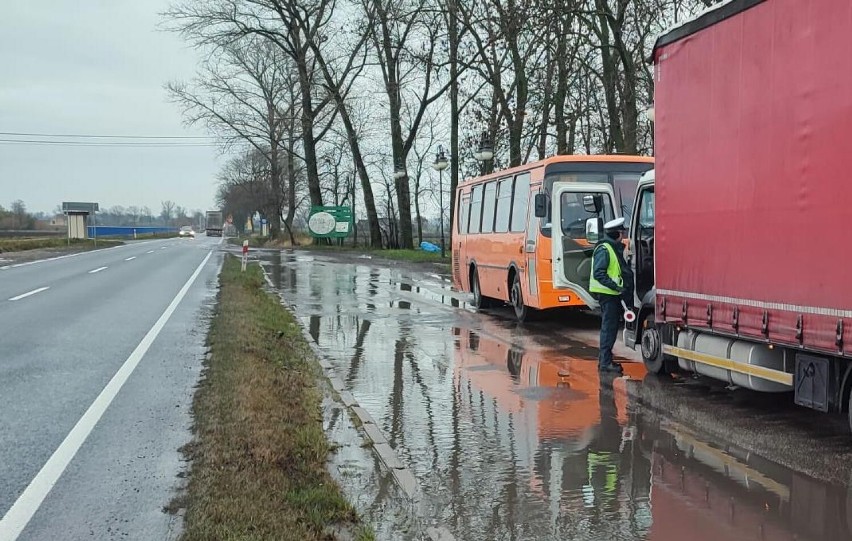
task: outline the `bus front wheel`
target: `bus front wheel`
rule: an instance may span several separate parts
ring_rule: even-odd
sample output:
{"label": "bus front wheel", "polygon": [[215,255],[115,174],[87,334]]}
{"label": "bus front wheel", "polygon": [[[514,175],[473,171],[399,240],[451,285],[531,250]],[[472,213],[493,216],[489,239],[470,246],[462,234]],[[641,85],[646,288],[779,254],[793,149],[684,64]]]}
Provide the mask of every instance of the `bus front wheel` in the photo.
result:
{"label": "bus front wheel", "polygon": [[519,274],[514,273],[510,293],[510,302],[514,310],[516,317],[521,324],[529,318],[530,313],[530,309],[524,302]]}

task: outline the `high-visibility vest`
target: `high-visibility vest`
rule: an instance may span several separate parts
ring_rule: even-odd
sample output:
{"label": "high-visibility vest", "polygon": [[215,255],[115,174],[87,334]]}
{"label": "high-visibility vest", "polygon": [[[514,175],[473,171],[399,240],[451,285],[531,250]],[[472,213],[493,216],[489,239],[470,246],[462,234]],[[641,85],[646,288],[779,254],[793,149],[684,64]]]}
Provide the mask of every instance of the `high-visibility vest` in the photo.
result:
{"label": "high-visibility vest", "polygon": [[[602,242],[597,245],[593,254],[593,259],[595,252],[602,247],[608,251],[609,259],[607,270],[607,274],[619,287],[623,286],[622,272],[614,248],[606,242]],[[594,276],[594,265],[593,263],[590,278],[590,292],[594,293],[617,296],[621,293],[609,288],[600,283]]]}

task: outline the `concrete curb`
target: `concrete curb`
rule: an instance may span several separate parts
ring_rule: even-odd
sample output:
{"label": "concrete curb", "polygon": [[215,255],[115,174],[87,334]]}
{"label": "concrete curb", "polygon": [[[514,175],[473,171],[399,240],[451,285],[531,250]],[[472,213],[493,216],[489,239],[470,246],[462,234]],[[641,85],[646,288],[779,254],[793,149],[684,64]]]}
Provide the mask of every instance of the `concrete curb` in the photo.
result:
{"label": "concrete curb", "polygon": [[[411,471],[400,459],[396,451],[391,447],[379,426],[366,409],[362,408],[352,394],[346,389],[345,382],[334,373],[332,364],[328,362],[324,354],[314,341],[307,329],[299,322],[299,327],[304,338],[323,370],[324,375],[337,395],[338,400],[349,410],[350,414],[360,422],[360,432],[371,445],[373,450],[386,470],[390,472],[399,488],[411,502],[417,502],[419,490],[417,480]],[[443,527],[428,527],[425,531],[426,538],[430,541],[455,541],[454,537],[450,531]],[[266,283],[281,300],[281,304],[297,318],[292,309],[280,296],[262,263],[259,261]]]}

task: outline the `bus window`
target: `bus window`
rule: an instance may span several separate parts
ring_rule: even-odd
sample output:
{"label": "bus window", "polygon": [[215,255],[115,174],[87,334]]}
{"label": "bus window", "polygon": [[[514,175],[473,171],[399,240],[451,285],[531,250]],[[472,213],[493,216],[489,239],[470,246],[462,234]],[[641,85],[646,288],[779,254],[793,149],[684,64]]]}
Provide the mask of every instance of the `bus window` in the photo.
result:
{"label": "bus window", "polygon": [[512,201],[512,188],[513,178],[500,180],[498,187],[495,226],[495,232],[500,233],[504,233],[509,231],[510,216]]}
{"label": "bus window", "polygon": [[511,232],[523,232],[525,228],[527,215],[527,209],[529,201],[530,185],[530,176],[528,172],[517,176],[515,183],[511,220]]}
{"label": "bus window", "polygon": [[482,202],[482,193],[483,187],[480,185],[473,187],[470,212],[470,218],[468,232],[472,234],[480,233]]}
{"label": "bus window", "polygon": [[459,211],[457,221],[457,229],[460,234],[467,234],[469,212],[470,208],[470,195],[466,195],[459,199]]}
{"label": "bus window", "polygon": [[[595,215],[586,211],[583,205],[583,197],[588,194],[572,192],[564,192],[561,198],[561,226],[563,234],[569,238],[576,240],[581,239],[585,239],[586,233],[586,220],[595,217]],[[604,206],[603,211],[601,216],[605,222],[614,219],[614,215],[612,205],[609,197],[603,197]]]}
{"label": "bus window", "polygon": [[482,233],[491,233],[493,230],[495,213],[496,199],[496,191],[497,183],[492,181],[486,184],[483,199],[482,225],[481,229]]}

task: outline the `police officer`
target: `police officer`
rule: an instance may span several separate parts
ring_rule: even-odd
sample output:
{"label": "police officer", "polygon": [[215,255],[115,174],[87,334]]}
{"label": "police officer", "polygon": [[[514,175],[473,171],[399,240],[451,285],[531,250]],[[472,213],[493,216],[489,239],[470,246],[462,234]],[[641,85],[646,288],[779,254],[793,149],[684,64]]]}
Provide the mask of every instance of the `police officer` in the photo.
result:
{"label": "police officer", "polygon": [[599,302],[602,316],[600,335],[599,358],[599,372],[623,373],[620,365],[613,363],[612,349],[616,340],[622,315],[621,299],[629,296],[630,288],[624,286],[632,281],[632,273],[628,268],[623,256],[624,246],[620,241],[624,223],[623,217],[607,222],[604,226],[604,234],[595,247],[593,254],[593,263],[590,280],[590,291]]}

